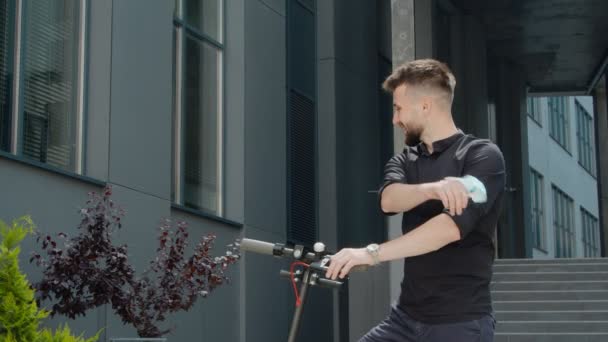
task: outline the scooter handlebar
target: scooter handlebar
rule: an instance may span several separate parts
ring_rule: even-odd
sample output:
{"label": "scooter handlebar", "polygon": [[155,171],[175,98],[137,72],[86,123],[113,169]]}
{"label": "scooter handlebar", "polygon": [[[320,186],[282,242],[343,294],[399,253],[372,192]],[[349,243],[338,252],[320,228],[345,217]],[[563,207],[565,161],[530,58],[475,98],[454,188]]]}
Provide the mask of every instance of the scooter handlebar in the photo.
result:
{"label": "scooter handlebar", "polygon": [[263,241],[256,240],[252,239],[245,238],[241,240],[240,246],[242,251],[246,251],[260,254],[269,255],[273,255],[273,251],[275,247],[275,244]]}
{"label": "scooter handlebar", "polygon": [[[293,249],[284,247],[283,245],[253,239],[243,238],[240,244],[241,250],[265,255],[293,257]],[[319,271],[326,271],[328,262],[331,255],[326,255],[323,259],[324,262],[311,264],[311,267],[315,268]],[[352,267],[351,272],[359,272],[368,270],[370,266],[364,265]],[[314,259],[314,253],[308,253],[305,257],[305,259]]]}

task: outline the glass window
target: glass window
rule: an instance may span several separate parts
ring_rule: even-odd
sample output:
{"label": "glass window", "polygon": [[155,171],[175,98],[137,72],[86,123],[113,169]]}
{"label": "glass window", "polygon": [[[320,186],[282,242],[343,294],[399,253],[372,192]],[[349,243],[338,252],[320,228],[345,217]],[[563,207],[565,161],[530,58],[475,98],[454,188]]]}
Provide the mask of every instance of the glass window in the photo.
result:
{"label": "glass window", "polygon": [[184,123],[184,179],[185,183],[184,194],[184,205],[192,207],[200,207],[216,213],[218,209],[218,133],[218,118],[220,95],[220,63],[221,54],[216,48],[187,36],[185,49],[184,98],[183,107]]}
{"label": "glass window", "polygon": [[0,150],[6,151],[10,151],[11,131],[12,120],[11,119],[11,112],[12,108],[11,104],[12,98],[13,72],[13,54],[14,50],[13,39],[14,32],[13,28],[14,24],[13,15],[11,15],[10,1],[2,1],[0,4]]}
{"label": "glass window", "polygon": [[199,31],[210,38],[220,43],[223,41],[222,32],[222,18],[223,0],[184,0],[184,11],[186,24]]}
{"label": "glass window", "polygon": [[24,156],[67,170],[76,171],[76,156],[79,128],[76,104],[78,81],[78,55],[79,11],[78,0],[31,0],[23,2],[24,24],[22,88],[23,100],[22,111],[22,142],[21,151]]}
{"label": "glass window", "polygon": [[557,187],[554,184],[552,188],[553,194],[553,217],[556,247],[555,256],[558,257],[572,257],[576,255],[575,244],[574,217],[574,209],[573,200]]}
{"label": "glass window", "polygon": [[541,119],[540,112],[538,108],[538,103],[537,99],[532,97],[528,97],[527,100],[527,112],[530,117],[540,125],[542,124]]}
{"label": "glass window", "polygon": [[593,119],[591,116],[577,100],[575,103],[577,119],[577,138],[578,156],[579,164],[592,175],[595,176],[596,172],[595,167],[594,137],[593,130]]}
{"label": "glass window", "polygon": [[565,149],[569,152],[569,141],[568,136],[569,128],[569,122],[566,107],[566,97],[549,97],[548,100],[550,127],[550,136]]}
{"label": "glass window", "polygon": [[[184,7],[180,10],[176,6],[175,49],[174,83],[175,87],[174,135],[173,201],[182,205],[221,216],[222,192],[222,122],[223,46],[217,42],[222,38],[221,21],[222,1],[184,1],[182,5],[178,0],[175,5]],[[186,22],[180,19],[182,12]]]}
{"label": "glass window", "polygon": [[534,247],[541,249],[545,249],[545,245],[546,235],[544,223],[544,210],[543,187],[543,177],[535,170],[531,169],[531,173],[530,177],[531,183],[531,217],[534,242]]}
{"label": "glass window", "polygon": [[599,230],[598,219],[596,218],[586,210],[582,206],[581,209],[582,233],[582,240],[584,248],[584,257],[600,257],[599,238]]}

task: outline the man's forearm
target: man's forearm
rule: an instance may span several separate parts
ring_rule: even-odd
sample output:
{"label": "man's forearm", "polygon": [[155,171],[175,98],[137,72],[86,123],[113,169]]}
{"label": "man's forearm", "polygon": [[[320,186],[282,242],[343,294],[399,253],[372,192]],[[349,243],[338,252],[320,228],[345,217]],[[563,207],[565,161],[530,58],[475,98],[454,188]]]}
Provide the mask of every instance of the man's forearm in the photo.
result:
{"label": "man's forearm", "polygon": [[384,189],[381,195],[381,206],[383,211],[387,213],[391,212],[396,213],[406,212],[431,199],[430,192],[427,185],[423,184],[408,184],[394,183]]}
{"label": "man's forearm", "polygon": [[379,256],[379,261],[388,261],[421,255],[435,251],[450,243],[460,240],[460,232],[453,219],[447,214],[443,213],[434,217],[415,229],[402,236],[382,244],[380,247]]}

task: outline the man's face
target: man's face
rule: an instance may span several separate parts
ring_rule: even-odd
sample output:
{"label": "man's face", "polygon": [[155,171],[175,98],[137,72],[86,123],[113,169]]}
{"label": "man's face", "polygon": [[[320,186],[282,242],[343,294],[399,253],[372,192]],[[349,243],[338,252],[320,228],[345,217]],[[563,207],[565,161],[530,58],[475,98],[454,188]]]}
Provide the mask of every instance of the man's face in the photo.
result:
{"label": "man's face", "polygon": [[393,93],[393,116],[392,123],[404,132],[406,145],[411,146],[415,146],[420,143],[420,139],[423,129],[420,102],[408,87],[408,86],[404,84],[396,88]]}

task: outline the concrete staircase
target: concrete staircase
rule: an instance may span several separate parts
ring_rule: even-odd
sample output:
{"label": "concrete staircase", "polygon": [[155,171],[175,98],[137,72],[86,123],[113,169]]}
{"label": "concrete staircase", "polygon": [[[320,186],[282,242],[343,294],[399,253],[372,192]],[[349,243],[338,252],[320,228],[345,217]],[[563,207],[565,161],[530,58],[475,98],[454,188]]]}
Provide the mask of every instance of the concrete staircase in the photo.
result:
{"label": "concrete staircase", "polygon": [[495,262],[492,294],[497,322],[495,337],[495,342],[527,342],[531,341],[544,342],[608,342],[608,258],[595,258],[593,259],[555,259],[549,260],[527,259],[499,259]]}

